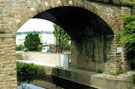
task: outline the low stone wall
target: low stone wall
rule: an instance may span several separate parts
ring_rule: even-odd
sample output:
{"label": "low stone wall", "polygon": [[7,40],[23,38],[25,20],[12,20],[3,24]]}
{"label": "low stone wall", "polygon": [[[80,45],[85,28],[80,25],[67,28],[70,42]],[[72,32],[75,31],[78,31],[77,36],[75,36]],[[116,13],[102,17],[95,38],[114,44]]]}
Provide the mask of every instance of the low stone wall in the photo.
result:
{"label": "low stone wall", "polygon": [[[30,60],[36,62],[47,64],[58,66],[60,66],[60,54],[58,53],[49,53],[35,52],[17,52],[17,55],[20,54],[24,57],[22,59],[26,60]],[[19,57],[18,55],[18,57],[17,60]]]}

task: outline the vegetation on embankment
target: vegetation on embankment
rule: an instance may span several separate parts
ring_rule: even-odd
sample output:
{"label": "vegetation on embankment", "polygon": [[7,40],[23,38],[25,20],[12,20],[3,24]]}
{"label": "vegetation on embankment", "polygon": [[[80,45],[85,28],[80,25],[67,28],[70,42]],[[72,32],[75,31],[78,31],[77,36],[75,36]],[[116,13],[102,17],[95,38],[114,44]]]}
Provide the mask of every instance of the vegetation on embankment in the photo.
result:
{"label": "vegetation on embankment", "polygon": [[44,78],[45,76],[45,71],[43,67],[41,66],[36,65],[31,63],[30,64],[26,63],[17,62],[17,78],[19,82],[27,82],[25,81],[29,82],[33,80],[39,79],[37,80],[39,80]]}

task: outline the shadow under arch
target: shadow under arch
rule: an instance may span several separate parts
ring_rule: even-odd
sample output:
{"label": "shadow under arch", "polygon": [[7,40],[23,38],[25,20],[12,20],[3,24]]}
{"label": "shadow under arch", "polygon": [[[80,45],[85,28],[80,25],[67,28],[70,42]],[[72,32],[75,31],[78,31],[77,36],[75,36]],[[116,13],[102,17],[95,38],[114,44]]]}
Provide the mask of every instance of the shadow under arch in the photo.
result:
{"label": "shadow under arch", "polygon": [[72,64],[70,65],[72,68],[76,68],[88,70],[105,70],[105,64],[110,58],[110,51],[111,43],[114,37],[114,33],[112,30],[100,17],[89,11],[79,7],[63,6],[61,7],[53,8],[40,13],[33,17],[33,18],[37,18],[44,19],[48,20],[58,25],[64,29],[70,36],[72,41],[72,48],[71,46],[72,54],[71,52]]}

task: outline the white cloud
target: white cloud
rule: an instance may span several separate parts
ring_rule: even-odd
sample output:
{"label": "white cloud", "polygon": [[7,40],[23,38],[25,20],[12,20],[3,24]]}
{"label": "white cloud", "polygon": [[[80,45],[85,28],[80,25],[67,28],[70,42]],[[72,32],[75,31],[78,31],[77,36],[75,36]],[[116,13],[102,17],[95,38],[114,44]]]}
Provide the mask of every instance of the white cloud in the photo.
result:
{"label": "white cloud", "polygon": [[53,23],[49,21],[43,19],[39,19],[33,18],[35,19],[30,19],[17,31],[19,32],[32,31],[53,31],[54,30],[53,25]]}

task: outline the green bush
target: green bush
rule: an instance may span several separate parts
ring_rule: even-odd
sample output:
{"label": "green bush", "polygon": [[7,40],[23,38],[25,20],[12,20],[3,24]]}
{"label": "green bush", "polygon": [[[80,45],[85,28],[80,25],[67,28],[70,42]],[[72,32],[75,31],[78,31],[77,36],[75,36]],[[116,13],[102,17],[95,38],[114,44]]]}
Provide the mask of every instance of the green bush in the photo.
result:
{"label": "green bush", "polygon": [[24,44],[26,48],[30,51],[33,51],[38,50],[38,47],[40,43],[40,39],[38,34],[28,34],[25,39]]}
{"label": "green bush", "polygon": [[20,51],[24,49],[25,47],[22,45],[17,45],[16,47],[16,51]]}
{"label": "green bush", "polygon": [[42,79],[45,75],[45,71],[43,67],[33,64],[30,64],[17,62],[17,75],[18,81],[24,82],[28,81],[29,82],[36,79]]}

